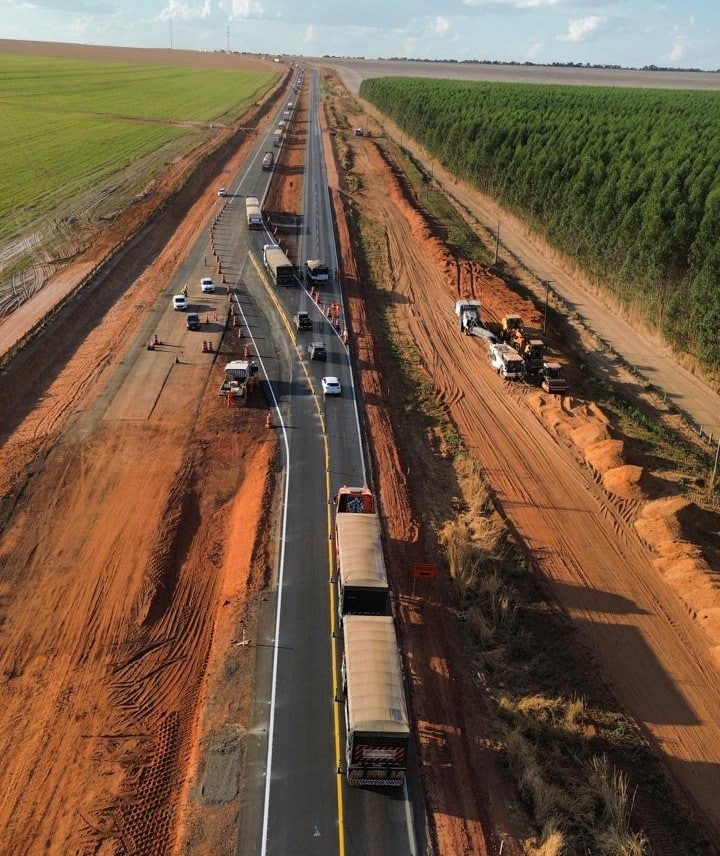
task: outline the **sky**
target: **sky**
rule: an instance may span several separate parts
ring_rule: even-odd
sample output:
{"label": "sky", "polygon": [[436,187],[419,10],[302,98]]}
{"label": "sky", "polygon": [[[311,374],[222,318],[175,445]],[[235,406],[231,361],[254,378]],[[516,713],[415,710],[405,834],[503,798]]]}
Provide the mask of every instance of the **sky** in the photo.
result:
{"label": "sky", "polygon": [[220,50],[319,57],[327,55],[348,57],[440,59],[548,63],[585,63],[639,68],[649,65],[676,68],[720,69],[720,0],[615,0],[607,3],[596,0],[0,0],[0,38],[136,47]]}

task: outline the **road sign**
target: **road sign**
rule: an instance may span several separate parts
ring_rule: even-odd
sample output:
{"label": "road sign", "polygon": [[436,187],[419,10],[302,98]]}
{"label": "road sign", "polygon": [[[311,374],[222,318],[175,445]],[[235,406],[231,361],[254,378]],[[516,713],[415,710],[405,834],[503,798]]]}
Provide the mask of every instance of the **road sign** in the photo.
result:
{"label": "road sign", "polygon": [[414,579],[434,579],[437,575],[438,571],[438,567],[436,564],[426,563],[414,563],[412,571]]}

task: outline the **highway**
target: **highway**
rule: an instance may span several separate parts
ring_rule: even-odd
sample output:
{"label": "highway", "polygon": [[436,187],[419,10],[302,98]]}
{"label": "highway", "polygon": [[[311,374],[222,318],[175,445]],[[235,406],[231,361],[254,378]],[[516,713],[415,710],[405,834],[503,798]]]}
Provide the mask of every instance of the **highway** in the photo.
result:
{"label": "highway", "polygon": [[[245,766],[243,811],[238,824],[236,854],[359,856],[419,853],[413,819],[417,812],[422,831],[425,826],[416,770],[410,773],[412,799],[405,788],[382,791],[348,787],[340,769],[344,763],[344,711],[339,699],[341,640],[336,631],[336,600],[332,577],[332,498],[342,484],[361,485],[368,482],[349,355],[340,335],[344,322],[332,325],[302,286],[279,288],[271,284],[262,262],[262,246],[273,238],[265,231],[246,229],[244,196],[264,197],[272,173],[261,171],[262,154],[271,148],[272,123],[241,174],[226,183],[231,196],[223,203],[214,229],[219,253],[230,283],[241,283],[233,297],[259,363],[274,410],[273,419],[280,438],[282,502],[273,525],[278,551],[276,578],[263,607],[256,647],[256,698]],[[335,271],[337,262],[318,114],[319,102],[317,75],[313,72],[305,84],[309,100],[304,196],[300,240],[300,258],[320,257]],[[299,308],[311,312],[314,330],[297,334],[288,321]],[[319,379],[326,374],[338,376],[344,394],[324,400]],[[335,277],[321,289],[322,306],[343,301]],[[309,360],[306,344],[317,339],[326,344],[327,362]]]}

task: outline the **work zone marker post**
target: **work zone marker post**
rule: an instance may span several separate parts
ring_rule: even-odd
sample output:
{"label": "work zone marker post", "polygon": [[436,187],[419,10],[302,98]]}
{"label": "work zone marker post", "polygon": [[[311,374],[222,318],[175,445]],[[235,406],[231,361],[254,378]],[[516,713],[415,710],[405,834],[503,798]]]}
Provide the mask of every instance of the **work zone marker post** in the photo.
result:
{"label": "work zone marker post", "polygon": [[430,579],[432,582],[437,577],[438,571],[438,566],[433,563],[415,563],[412,567],[413,586],[412,587],[412,596],[415,596],[416,581],[419,579]]}

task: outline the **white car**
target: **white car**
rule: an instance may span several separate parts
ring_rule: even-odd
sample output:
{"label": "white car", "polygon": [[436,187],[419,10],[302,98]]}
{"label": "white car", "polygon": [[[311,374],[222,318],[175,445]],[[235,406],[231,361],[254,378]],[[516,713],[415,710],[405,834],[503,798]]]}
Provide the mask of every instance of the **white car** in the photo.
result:
{"label": "white car", "polygon": [[183,294],[173,295],[172,301],[173,309],[176,310],[186,310],[188,306],[187,298]]}
{"label": "white car", "polygon": [[228,193],[225,187],[221,187],[217,192],[218,197],[227,197]]}
{"label": "white car", "polygon": [[213,280],[209,277],[203,277],[200,282],[201,288],[201,293],[214,293],[215,289],[215,285]]}
{"label": "white car", "polygon": [[321,382],[324,395],[341,395],[341,385],[337,377],[331,376],[325,376],[327,377],[322,377]]}

